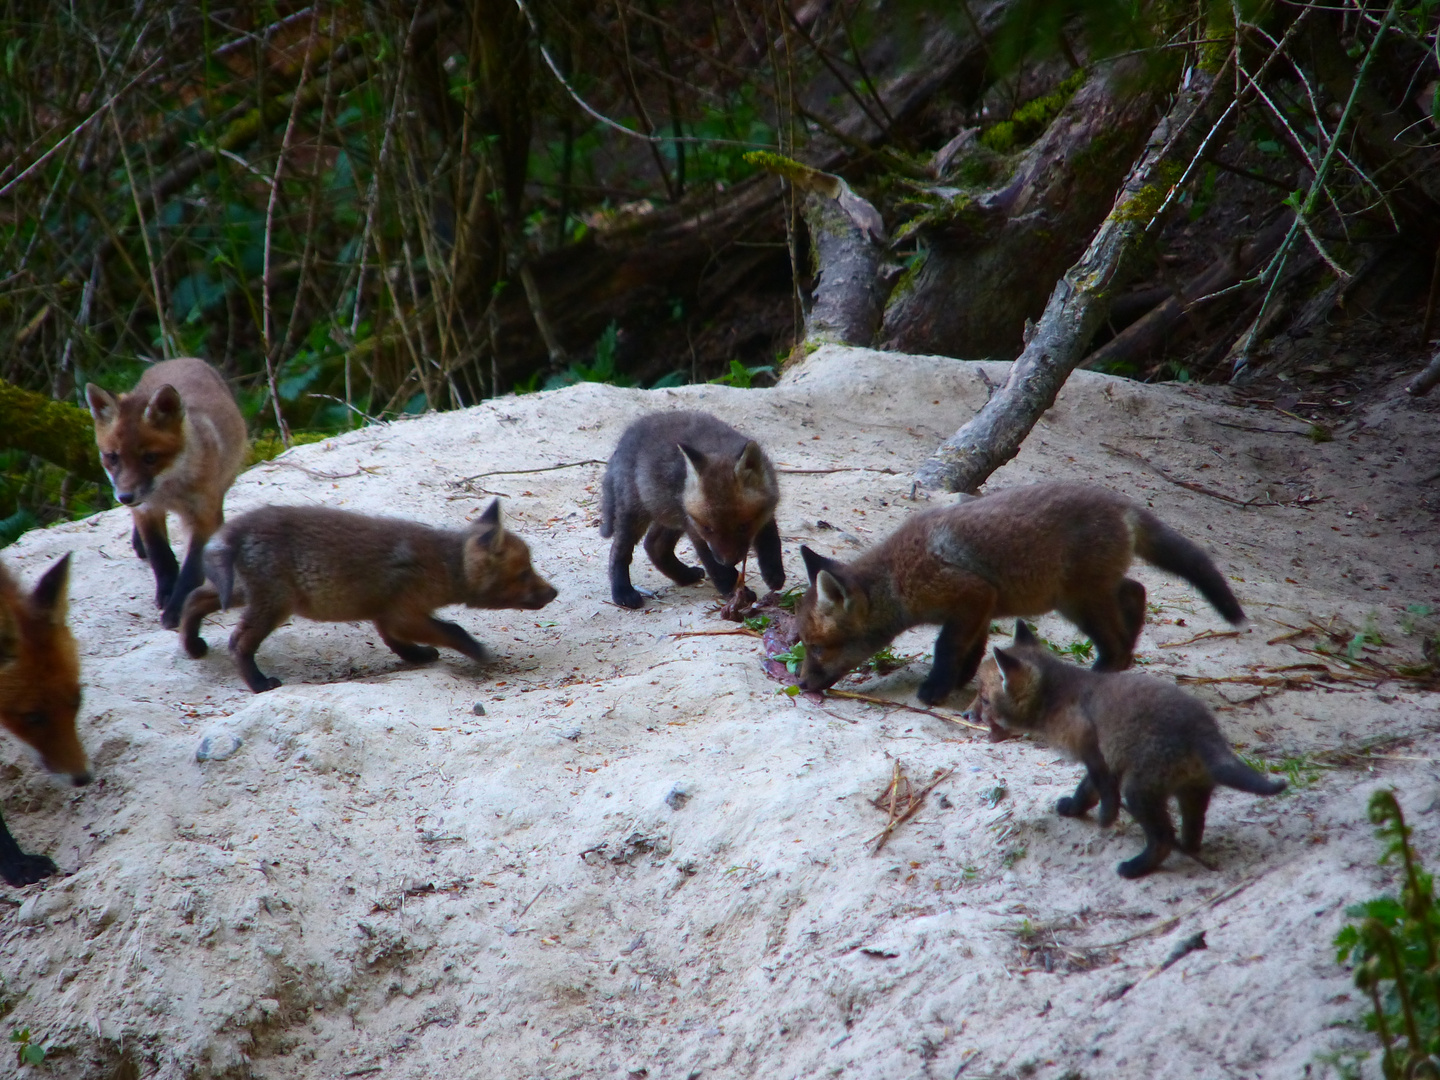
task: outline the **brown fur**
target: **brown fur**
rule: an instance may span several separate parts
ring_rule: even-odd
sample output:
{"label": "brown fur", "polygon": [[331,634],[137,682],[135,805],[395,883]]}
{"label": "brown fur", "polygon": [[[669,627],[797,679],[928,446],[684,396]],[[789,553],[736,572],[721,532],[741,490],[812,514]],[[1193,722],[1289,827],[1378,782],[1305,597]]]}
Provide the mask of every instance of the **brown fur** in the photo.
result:
{"label": "brown fur", "polygon": [[490,652],[458,625],[432,617],[434,609],[456,603],[475,608],[542,608],[558,593],[532,569],[528,546],[502,526],[497,499],[468,530],[443,530],[399,519],[372,517],[325,507],[269,506],[246,513],[223,527],[206,552],[208,583],[195,590],[185,604],[180,631],[190,656],[202,657],[208,648],[198,631],[204,616],[237,603],[247,605],[228,645],[249,687],[259,693],[281,684],[261,672],[254,659],[259,644],[292,613],[321,621],[372,621],[387,646],[408,662],[423,663],[437,659],[436,644],[451,647],[476,660],[490,660]]}
{"label": "brown fur", "polygon": [[[76,716],[80,705],[79,664],[75,641],[66,624],[69,558],[67,554],[46,572],[29,595],[24,594],[12,576],[0,565],[0,724],[35,751],[48,771],[68,775],[76,786],[90,783],[88,759],[76,733]],[[28,884],[55,872],[55,865],[46,856],[23,853],[0,818],[0,876],[13,887]]]}
{"label": "brown fur", "polygon": [[991,618],[1060,612],[1096,643],[1098,670],[1122,670],[1130,665],[1146,611],[1144,586],[1125,575],[1134,555],[1190,580],[1233,623],[1245,615],[1209,557],[1138,504],[1103,487],[1056,483],[1010,489],[913,515],[887,539],[849,564],[841,564],[801,547],[811,584],[800,604],[800,634],[806,648],[800,683],[807,690],[825,689],[911,626],[940,623],[932,670],[917,692],[922,702],[935,704],[972,677],[982,658]]}
{"label": "brown fur", "polygon": [[[151,563],[157,586],[156,600],[165,627],[175,628],[187,593],[203,580],[202,554],[205,544],[223,523],[223,498],[243,464],[247,440],[245,425],[228,385],[214,368],[196,357],[159,362],[146,370],[132,391],[116,397],[92,383],[85,387],[103,467],[110,476],[117,500],[131,508],[133,521],[132,542],[138,555]],[[166,516],[170,510],[178,514],[191,534],[184,567],[178,567],[168,539]]]}
{"label": "brown fur", "polygon": [[[1008,738],[1011,732],[1030,732],[1085,766],[1086,774],[1073,796],[1059,800],[1056,811],[1063,816],[1081,816],[1098,803],[1101,826],[1114,823],[1121,800],[1145,832],[1146,847],[1139,855],[1118,865],[1121,876],[1136,878],[1158,867],[1174,847],[1198,856],[1202,839],[1206,812],[1214,787],[1222,785],[1261,795],[1275,795],[1286,787],[1285,781],[1266,777],[1245,764],[1227,744],[1209,708],[1171,684],[1146,675],[1093,672],[1064,663],[1049,653],[1020,621],[1010,648],[995,648],[979,669],[979,691],[971,716],[990,725],[992,741]],[[1167,803],[1173,795],[1181,811],[1181,831],[1177,840]]]}
{"label": "brown fur", "polygon": [[[693,584],[708,575],[722,594],[733,592],[739,575],[734,568],[754,546],[762,576],[770,589],[779,589],[784,582],[780,537],[773,517],[780,493],[772,465],[758,444],[706,412],[680,411],[646,415],[628,426],[617,444],[602,482],[601,537],[614,537],[608,566],[613,602],[628,608],[643,608],[643,595],[631,585],[630,565],[635,545],[642,537],[646,553],[657,568],[680,585]],[[704,568],[688,566],[677,558],[674,547],[682,535],[689,538]]]}

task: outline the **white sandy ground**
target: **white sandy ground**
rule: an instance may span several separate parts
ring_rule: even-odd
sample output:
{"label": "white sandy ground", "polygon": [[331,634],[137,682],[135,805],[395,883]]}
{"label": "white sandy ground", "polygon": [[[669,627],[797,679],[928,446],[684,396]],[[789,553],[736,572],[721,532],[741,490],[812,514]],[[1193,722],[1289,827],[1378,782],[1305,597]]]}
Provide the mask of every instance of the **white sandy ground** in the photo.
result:
{"label": "white sandy ground", "polygon": [[[787,1077],[1297,1078],[1323,1075],[1322,1053],[1371,1044],[1356,1023],[1362,1004],[1330,946],[1347,905],[1389,887],[1364,810],[1371,790],[1394,784],[1432,865],[1439,865],[1440,698],[1395,684],[1272,693],[1241,683],[1200,687],[1231,739],[1273,759],[1408,733],[1415,738],[1273,800],[1217,792],[1203,853],[1215,872],[1178,855],[1145,881],[1124,882],[1113,867],[1140,847],[1139,829],[1057,819],[1052,803],[1076,783],[1077,768],[1029,741],[993,745],[936,716],[836,699],[818,705],[777,694],[752,636],[675,636],[723,629],[709,584],[677,589],[640,558],[634,578],[658,597],[643,614],[611,606],[597,521],[600,465],[522,471],[605,458],[626,422],[650,409],[707,408],[762,440],[784,475],[779,519],[791,581],[801,581],[800,542],[846,557],[924,505],[910,500],[912,468],[982,403],[1005,365],[825,348],[768,391],[705,386],[649,392],[589,384],[361,431],[287,454],[242,476],[230,494],[231,513],[269,502],[324,504],[453,525],[477,514],[494,493],[561,596],[541,613],[455,611],[502,658],[485,668],[450,653],[423,669],[400,662],[367,626],[291,622],[265,642],[258,659],[286,685],[261,697],[246,691],[223,647],[234,613],[207,622],[210,656],[193,662],[157,620],[148,568],[131,554],[124,510],[25,536],[4,558],[28,581],[63,551],[75,552],[71,607],[87,684],[81,727],[99,779],[87,790],[66,789],[34,768],[12,738],[0,758],[5,818],[27,849],[50,853],[69,875],[0,895],[1,1033],[28,1026],[50,1056],[31,1076],[336,1078]],[[1185,583],[1140,569],[1155,604],[1140,650],[1151,672],[1225,676],[1316,659],[1268,640],[1311,618],[1378,619],[1388,658],[1418,654],[1398,625],[1407,603],[1440,604],[1436,520],[1418,479],[1435,470],[1435,408],[1398,395],[1325,445],[1273,410],[1237,407],[1222,388],[1150,387],[1082,372],[990,489],[1045,479],[1093,480],[1133,495],[1215,553],[1254,622],[1244,635],[1163,648],[1225,625]],[[878,856],[870,853],[887,816],[873,805],[898,760],[916,782],[954,770]],[[892,676],[843,684],[914,705],[933,631],[912,631],[896,647],[919,658]],[[1125,451],[1235,499],[1306,505],[1243,507],[1169,483]],[[1155,973],[1177,943],[1202,930],[1208,946]],[[196,761],[204,737],[214,749],[241,743],[225,760]],[[1062,644],[1077,634],[1050,617],[1040,631]]]}

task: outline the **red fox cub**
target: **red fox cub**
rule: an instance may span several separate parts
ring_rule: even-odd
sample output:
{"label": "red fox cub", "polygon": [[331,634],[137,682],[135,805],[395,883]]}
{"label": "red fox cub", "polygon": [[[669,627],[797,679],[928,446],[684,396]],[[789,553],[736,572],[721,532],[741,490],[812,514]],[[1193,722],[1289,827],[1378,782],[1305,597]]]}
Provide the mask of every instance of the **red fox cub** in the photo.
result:
{"label": "red fox cub", "polygon": [[[733,592],[739,576],[735,568],[753,545],[764,582],[774,591],[784,584],[781,543],[774,516],[779,494],[774,468],[758,444],[718,419],[704,412],[680,411],[647,415],[633,422],[622,435],[609,462],[603,481],[600,536],[613,539],[609,563],[612,597],[617,606],[643,608],[643,595],[631,585],[630,565],[635,545],[643,537],[644,549],[655,567],[680,585],[694,584],[707,575],[723,595]],[[680,536],[688,537],[704,569],[685,565],[674,553]]]}
{"label": "red fox cub", "polygon": [[209,581],[192,592],[184,607],[180,632],[188,654],[198,659],[208,650],[198,631],[204,616],[237,603],[246,605],[228,646],[246,682],[257,694],[277,687],[281,682],[262,673],[254,660],[258,645],[292,613],[321,621],[372,621],[385,644],[408,663],[427,663],[439,657],[435,645],[448,646],[480,662],[491,658],[490,652],[459,625],[432,617],[436,608],[455,603],[474,608],[543,608],[558,592],[533,570],[527,545],[503,527],[497,500],[465,531],[439,529],[399,519],[366,516],[327,507],[269,506],[248,512],[227,524],[207,546],[205,565]]}
{"label": "red fox cub", "polygon": [[[202,553],[206,542],[223,523],[223,498],[243,464],[247,441],[245,425],[229,387],[214,368],[196,357],[159,362],[146,370],[132,391],[116,397],[92,383],[85,387],[102,463],[111,478],[117,500],[132,509],[132,544],[138,556],[149,561],[156,579],[156,605],[163,609],[162,622],[166,628],[176,628],[186,595],[203,581]],[[166,511],[176,511],[191,534],[185,562],[179,567],[168,540]]]}
{"label": "red fox cub", "polygon": [[[1287,787],[1283,779],[1267,777],[1243,762],[1228,745],[1208,708],[1173,685],[1147,675],[1092,672],[1067,664],[1050,655],[1023,622],[1017,622],[1014,641],[1009,648],[996,647],[979,669],[979,693],[971,716],[990,725],[992,742],[1007,738],[1009,732],[1031,732],[1085,766],[1085,775],[1073,796],[1059,799],[1056,809],[1061,816],[1080,817],[1098,803],[1100,825],[1113,825],[1121,801],[1144,830],[1146,846],[1140,854],[1118,865],[1121,877],[1136,878],[1158,868],[1174,847],[1196,856],[1200,850],[1207,807],[1217,784],[1262,796],[1276,795]],[[1178,843],[1167,802],[1174,795],[1182,816]]]}
{"label": "red fox cub", "polygon": [[[91,777],[87,757],[77,735],[75,722],[81,699],[76,644],[66,624],[69,554],[65,555],[47,571],[27,597],[4,567],[0,565],[0,724],[33,749],[47,771],[67,775],[77,787],[90,783]],[[0,818],[0,876],[11,886],[27,885],[56,872],[55,864],[46,856],[23,852]]]}
{"label": "red fox cub", "polygon": [[1125,574],[1134,556],[1190,581],[1231,624],[1239,624],[1246,616],[1210,557],[1139,504],[1103,488],[1083,484],[1049,483],[1010,489],[915,514],[881,544],[845,565],[800,548],[811,582],[799,609],[801,638],[805,646],[800,685],[807,690],[825,689],[911,626],[940,623],[931,672],[917,690],[920,701],[934,705],[972,677],[982,659],[992,618],[1059,612],[1093,640],[1098,650],[1096,670],[1122,670],[1130,665],[1146,611],[1146,590]]}

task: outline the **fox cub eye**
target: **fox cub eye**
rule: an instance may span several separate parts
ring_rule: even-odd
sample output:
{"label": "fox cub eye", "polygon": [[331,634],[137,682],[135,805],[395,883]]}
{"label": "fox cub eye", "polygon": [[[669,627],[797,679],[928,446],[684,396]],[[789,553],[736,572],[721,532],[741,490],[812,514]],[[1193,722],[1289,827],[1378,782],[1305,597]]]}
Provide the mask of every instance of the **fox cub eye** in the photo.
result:
{"label": "fox cub eye", "polygon": [[153,452],[147,452],[142,455],[142,462],[148,466],[153,466],[158,460],[158,455]]}
{"label": "fox cub eye", "polygon": [[103,454],[104,464],[112,466],[118,464],[120,459],[120,453],[113,451],[108,451]]}

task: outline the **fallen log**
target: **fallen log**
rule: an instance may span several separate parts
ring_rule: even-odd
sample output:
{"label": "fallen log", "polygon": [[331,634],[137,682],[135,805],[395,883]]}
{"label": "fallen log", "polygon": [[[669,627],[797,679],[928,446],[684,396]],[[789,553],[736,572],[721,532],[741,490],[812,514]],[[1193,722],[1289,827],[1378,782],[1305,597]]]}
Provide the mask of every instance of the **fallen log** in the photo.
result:
{"label": "fallen log", "polygon": [[1110,298],[1133,271],[1137,253],[1172,204],[1189,171],[1178,162],[1192,162],[1217,136],[1229,111],[1221,112],[1231,91],[1215,72],[1195,67],[1187,70],[1171,108],[1157,125],[1103,224],[1078,262],[1057,282],[1044,312],[1001,389],[994,394],[979,413],[936,450],[917,472],[917,481],[930,488],[973,493],[996,469],[1014,457],[1036,421],[1051,405],[1107,313]]}

